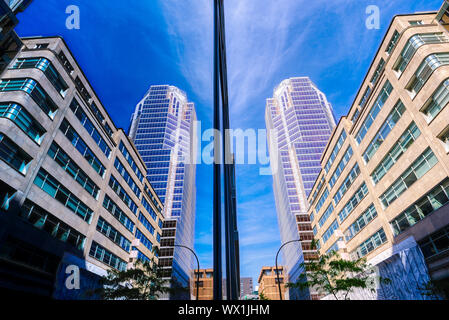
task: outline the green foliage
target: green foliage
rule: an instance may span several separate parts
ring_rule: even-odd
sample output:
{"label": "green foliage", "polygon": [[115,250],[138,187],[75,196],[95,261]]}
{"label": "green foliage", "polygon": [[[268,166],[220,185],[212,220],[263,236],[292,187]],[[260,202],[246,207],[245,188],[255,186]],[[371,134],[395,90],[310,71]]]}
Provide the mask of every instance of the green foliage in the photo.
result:
{"label": "green foliage", "polygon": [[268,297],[267,298],[263,292],[260,292],[259,295],[259,300],[270,300]]}
{"label": "green foliage", "polygon": [[[353,261],[343,259],[334,251],[328,254],[319,255],[318,259],[306,263],[302,263],[301,267],[306,271],[302,273],[296,283],[288,283],[286,287],[297,288],[300,290],[313,289],[323,296],[332,295],[337,300],[341,299],[348,300],[349,294],[356,288],[375,291],[375,279],[374,270],[367,264],[365,259],[360,259]],[[388,283],[390,279],[383,279],[379,279],[384,283]],[[316,244],[313,240],[312,247],[316,249]]]}
{"label": "green foliage", "polygon": [[[105,300],[155,300],[159,299],[161,294],[167,293],[173,290],[170,285],[170,281],[163,279],[163,271],[154,260],[154,258],[149,261],[136,260],[134,268],[128,269],[124,271],[120,271],[113,269],[108,270],[108,274],[100,280],[101,287],[93,292]],[[157,252],[158,248],[156,246],[153,252]]]}

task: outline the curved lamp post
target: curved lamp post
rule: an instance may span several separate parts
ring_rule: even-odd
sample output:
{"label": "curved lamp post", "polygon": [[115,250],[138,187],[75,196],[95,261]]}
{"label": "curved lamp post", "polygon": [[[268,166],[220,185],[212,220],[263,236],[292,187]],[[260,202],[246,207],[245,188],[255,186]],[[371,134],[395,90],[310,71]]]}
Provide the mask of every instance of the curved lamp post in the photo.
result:
{"label": "curved lamp post", "polygon": [[197,289],[196,300],[199,300],[199,287],[200,269],[200,265],[199,260],[195,252],[190,248],[186,246],[180,245],[173,245],[173,247],[181,247],[187,249],[193,253],[196,259],[197,263],[197,268],[198,266],[197,273]]}
{"label": "curved lamp post", "polygon": [[296,240],[292,240],[287,242],[283,244],[282,245],[279,249],[276,255],[275,263],[276,267],[277,281],[278,281],[279,297],[281,301],[282,299],[282,295],[280,282],[278,266],[278,256],[282,248],[288,244],[295,242],[300,242],[302,241],[298,239]]}

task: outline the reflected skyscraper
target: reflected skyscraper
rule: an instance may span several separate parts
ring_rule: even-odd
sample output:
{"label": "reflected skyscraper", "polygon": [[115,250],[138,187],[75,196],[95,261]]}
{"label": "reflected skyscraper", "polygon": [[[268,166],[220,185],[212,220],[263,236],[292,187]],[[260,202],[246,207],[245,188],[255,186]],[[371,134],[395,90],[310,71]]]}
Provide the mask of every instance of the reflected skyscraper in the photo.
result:
{"label": "reflected skyscraper", "polygon": [[[151,87],[144,97],[137,105],[132,117],[129,135],[134,142],[148,169],[147,176],[164,205],[164,215],[166,219],[163,229],[159,264],[165,268],[165,276],[176,280],[181,286],[186,287],[190,286],[190,280],[194,266],[194,256],[186,249],[177,247],[173,248],[173,244],[194,247],[195,208],[196,188],[195,183],[196,167],[193,160],[196,154],[196,140],[194,136],[194,123],[196,119],[194,104],[188,102],[186,94],[174,86],[160,85]],[[189,298],[189,296],[172,296],[169,298]]]}
{"label": "reflected skyscraper", "polygon": [[[295,241],[281,249],[290,282],[294,282],[301,272],[300,263],[315,258],[310,246],[313,235],[309,218],[307,214],[308,206],[307,199],[321,169],[320,159],[332,132],[336,125],[331,106],[326,97],[312,82],[308,77],[285,79],[274,91],[273,98],[267,99],[266,110],[266,124],[268,130],[275,129],[277,134],[268,133],[268,144],[276,146],[275,150],[278,154],[270,154],[270,157],[279,159],[278,171],[273,169],[273,184],[278,220],[282,243],[297,239],[301,239],[301,243]],[[290,289],[290,299],[308,298],[299,296],[296,291]]]}

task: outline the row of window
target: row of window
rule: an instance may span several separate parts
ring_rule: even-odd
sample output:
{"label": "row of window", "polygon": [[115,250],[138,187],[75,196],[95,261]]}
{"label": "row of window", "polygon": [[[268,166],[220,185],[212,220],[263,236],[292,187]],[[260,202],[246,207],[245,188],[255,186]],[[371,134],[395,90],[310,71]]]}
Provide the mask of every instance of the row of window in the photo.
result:
{"label": "row of window", "polygon": [[90,194],[96,199],[98,199],[99,192],[99,188],[89,177],[76,163],[73,159],[71,159],[65,151],[57,144],[53,142],[48,151],[48,155],[64,170],[86,190]]}
{"label": "row of window", "polygon": [[136,216],[138,207],[121,185],[119,183],[115,177],[111,174],[109,182],[110,187],[119,197],[128,207]]}
{"label": "row of window", "polygon": [[140,240],[140,241],[148,250],[152,251],[153,245],[151,241],[137,228],[136,227],[135,237]]}
{"label": "row of window", "polygon": [[131,155],[122,141],[121,141],[119,145],[119,149],[137,176],[140,181],[143,182],[144,176],[139,169],[131,156]]}
{"label": "row of window", "polygon": [[140,198],[141,192],[138,186],[134,181],[131,176],[125,168],[121,161],[116,157],[114,162],[114,166],[119,173],[123,178],[128,185],[138,198]]}
{"label": "row of window", "polygon": [[107,145],[106,141],[102,138],[100,134],[81,106],[74,97],[70,105],[70,108],[75,115],[83,126],[99,147],[106,156],[108,158],[110,158],[111,152],[111,148]]}
{"label": "row of window", "polygon": [[119,232],[110,224],[103,218],[100,216],[97,223],[96,230],[103,234],[113,242],[119,246],[126,251],[129,252],[131,244],[131,242]]}
{"label": "row of window", "polygon": [[386,155],[375,169],[371,175],[372,180],[374,184],[377,184],[387,173],[391,168],[408,149],[413,143],[413,142],[420,136],[421,132],[413,121],[410,125],[392,147],[387,153]]}
{"label": "row of window", "polygon": [[349,146],[338,165],[329,181],[329,184],[332,189],[333,187],[339,178],[341,174],[346,167],[353,154],[353,150],[351,146]]}
{"label": "row of window", "polygon": [[365,241],[353,252],[352,256],[355,258],[361,259],[362,258],[383,244],[387,241],[387,238],[383,228],[382,228],[371,236]]}
{"label": "row of window", "polygon": [[89,255],[94,258],[106,264],[107,265],[120,271],[125,271],[127,267],[127,262],[126,262],[115,255],[97,243],[97,242],[93,241],[90,248]]}
{"label": "row of window", "polygon": [[22,174],[25,175],[32,160],[32,157],[30,156],[24,151],[16,144],[10,139],[2,133],[0,133],[0,159]]}
{"label": "row of window", "polygon": [[0,103],[0,117],[6,118],[12,121],[22,130],[34,141],[39,144],[41,144],[44,135],[46,131],[31,115],[30,113],[21,106],[17,104],[13,103]]}
{"label": "row of window", "polygon": [[375,208],[374,204],[371,204],[356,220],[353,224],[351,224],[347,230],[344,233],[346,241],[350,240],[364,228],[370,222],[375,218],[377,217],[377,212]]}
{"label": "row of window", "polygon": [[361,127],[356,135],[356,140],[358,144],[360,144],[373,123],[380,111],[391,94],[393,90],[393,87],[389,81],[387,80],[380,92],[379,95],[374,104],[371,108],[366,118],[362,124]]}
{"label": "row of window", "polygon": [[79,135],[66,119],[64,118],[61,124],[60,129],[62,132],[71,143],[80,153],[88,162],[98,174],[103,178],[106,170],[106,168],[95,155],[93,152]]}
{"label": "row of window", "polygon": [[44,209],[28,200],[27,199],[21,209],[21,216],[37,228],[44,231],[61,241],[69,244],[75,248],[83,251],[86,237],[82,234],[62,221],[45,210]]}
{"label": "row of window", "polygon": [[323,214],[319,220],[319,225],[321,228],[333,212],[334,210],[334,206],[333,208],[332,202]]}
{"label": "row of window", "polygon": [[56,179],[52,176],[45,170],[41,168],[38,173],[33,183],[40,188],[52,197],[57,200],[67,208],[72,211],[85,221],[89,224],[93,215],[93,211],[83,202],[65,187]]}
{"label": "row of window", "polygon": [[139,215],[138,219],[147,230],[153,235],[155,230],[155,229],[151,223],[146,219],[144,215],[140,212]]}
{"label": "row of window", "polygon": [[360,169],[358,164],[356,163],[347,176],[333,198],[335,205],[339,205],[338,204],[342,198],[343,197],[359,175],[360,173]]}
{"label": "row of window", "polygon": [[412,93],[413,97],[417,95],[432,74],[434,70],[441,66],[449,64],[449,53],[438,53],[427,56],[418,68],[414,74],[409,84],[406,88],[408,90]]}
{"label": "row of window", "polygon": [[10,69],[19,69],[36,68],[44,72],[47,78],[52,84],[55,88],[57,92],[58,92],[64,97],[68,87],[67,83],[63,79],[59,73],[54,67],[53,65],[48,59],[40,57],[35,58],[21,58],[17,59],[15,63]]}
{"label": "row of window", "polygon": [[390,113],[385,121],[380,128],[375,137],[371,141],[363,155],[365,163],[368,163],[373,157],[398,122],[405,111],[405,108],[402,102],[399,100],[398,102]]}
{"label": "row of window", "polygon": [[449,180],[447,179],[440,183],[424,196],[396,217],[391,223],[392,228],[395,236],[405,231],[423,219],[449,202]]}
{"label": "row of window", "polygon": [[327,199],[329,195],[329,191],[327,187],[326,187],[322,195],[318,201],[317,204],[315,208],[315,213],[318,213],[324,204]]}
{"label": "row of window", "polygon": [[34,79],[26,78],[22,78],[20,79],[4,79],[0,80],[0,92],[18,91],[22,91],[26,93],[31,96],[31,97],[44,113],[53,120],[58,109],[56,105],[50,97],[46,92]]}
{"label": "row of window", "polygon": [[106,194],[104,198],[103,205],[104,208],[109,212],[121,223],[132,233],[134,233],[134,229],[135,225],[132,221],[119,207],[110,197]]}
{"label": "row of window", "polygon": [[449,248],[449,226],[447,226],[430,235],[419,242],[422,251],[425,258],[427,259],[442,253],[446,252]]}
{"label": "row of window", "polygon": [[338,229],[339,225],[337,220],[334,220],[328,229],[324,232],[322,236],[323,242],[323,244],[327,242],[327,241],[334,233],[337,229]]}
{"label": "row of window", "polygon": [[379,198],[385,209],[394,202],[398,198],[418,180],[425,174],[434,166],[439,162],[429,146],[417,159],[416,159],[408,169],[404,171],[401,175]]}
{"label": "row of window", "polygon": [[368,189],[365,182],[364,181],[362,185],[361,186],[355,193],[352,197],[346,204],[342,210],[338,215],[341,224],[344,221],[355,208],[365,197],[368,193]]}

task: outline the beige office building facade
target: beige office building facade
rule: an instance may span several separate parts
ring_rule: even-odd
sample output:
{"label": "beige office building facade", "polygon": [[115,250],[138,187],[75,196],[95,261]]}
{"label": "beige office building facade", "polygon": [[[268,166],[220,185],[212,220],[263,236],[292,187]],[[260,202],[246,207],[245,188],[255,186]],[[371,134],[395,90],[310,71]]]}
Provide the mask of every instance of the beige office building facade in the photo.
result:
{"label": "beige office building facade", "polygon": [[396,16],[391,23],[347,116],[342,117],[333,134],[321,159],[322,168],[309,197],[309,215],[312,221],[313,231],[321,254],[336,250],[344,257],[353,259],[366,258],[370,264],[376,266],[379,274],[393,281],[389,284],[379,284],[376,293],[359,292],[353,297],[363,299],[427,299],[419,289],[431,278],[437,280],[449,277],[449,109],[449,35],[447,26],[449,6],[445,1],[440,11]]}
{"label": "beige office building facade", "polygon": [[162,204],[146,177],[146,167],[135,147],[121,128],[117,129],[63,39],[58,37],[40,38],[22,38],[23,46],[1,75],[0,84],[0,261],[3,289],[64,299],[86,298],[81,290],[72,290],[65,286],[67,266],[74,265],[79,268],[82,289],[93,285],[95,279],[106,274],[108,269],[124,270],[133,266],[136,259],[151,260],[154,256],[153,249],[160,246],[161,229],[164,221]]}

